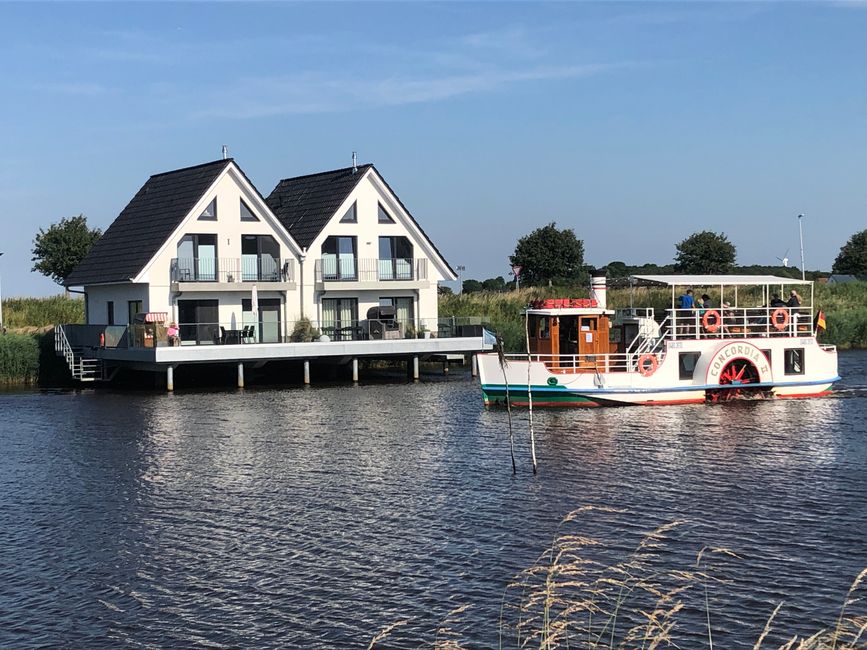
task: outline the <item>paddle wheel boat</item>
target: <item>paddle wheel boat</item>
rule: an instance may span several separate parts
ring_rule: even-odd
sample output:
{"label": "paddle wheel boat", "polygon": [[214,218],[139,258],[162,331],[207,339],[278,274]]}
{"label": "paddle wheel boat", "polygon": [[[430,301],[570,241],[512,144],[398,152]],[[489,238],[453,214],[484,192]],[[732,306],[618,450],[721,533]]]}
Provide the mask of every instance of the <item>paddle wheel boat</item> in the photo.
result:
{"label": "paddle wheel boat", "polygon": [[[772,276],[642,275],[630,277],[630,285],[670,288],[671,306],[659,314],[652,308],[607,309],[606,304],[606,278],[598,273],[591,280],[591,298],[535,301],[525,311],[528,353],[514,354],[487,353],[479,355],[479,373],[485,405],[510,404],[519,406],[567,406],[652,405],[724,402],[737,399],[816,397],[827,393],[839,378],[836,346],[819,343],[817,333],[825,328],[823,313],[814,314],[812,282]],[[714,293],[710,307],[682,309],[678,294],[688,288]],[[780,296],[794,287],[805,292],[799,306],[781,306]],[[742,302],[759,302],[760,307],[738,305],[739,292]]]}

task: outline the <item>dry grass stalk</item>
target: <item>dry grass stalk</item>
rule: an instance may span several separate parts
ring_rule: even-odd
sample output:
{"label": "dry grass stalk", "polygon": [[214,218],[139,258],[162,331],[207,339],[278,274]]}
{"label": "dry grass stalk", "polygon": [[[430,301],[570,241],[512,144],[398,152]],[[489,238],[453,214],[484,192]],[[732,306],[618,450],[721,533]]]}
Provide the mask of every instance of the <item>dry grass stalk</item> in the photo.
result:
{"label": "dry grass stalk", "polygon": [[409,620],[402,620],[390,624],[384,628],[376,635],[372,638],[366,650],[373,650],[379,642],[383,640],[389,636],[393,630],[407,624]]}

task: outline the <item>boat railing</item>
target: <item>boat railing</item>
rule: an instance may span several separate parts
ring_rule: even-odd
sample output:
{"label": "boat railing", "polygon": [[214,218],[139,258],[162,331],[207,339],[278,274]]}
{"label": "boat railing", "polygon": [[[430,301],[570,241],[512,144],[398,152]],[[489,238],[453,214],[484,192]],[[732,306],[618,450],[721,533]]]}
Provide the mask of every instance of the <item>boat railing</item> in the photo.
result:
{"label": "boat railing", "polygon": [[639,361],[646,355],[654,356],[658,366],[664,359],[666,350],[662,349],[655,353],[625,353],[557,355],[539,354],[505,354],[506,361],[527,361],[544,364],[547,370],[554,373],[611,372],[640,372]]}
{"label": "boat railing", "polygon": [[671,340],[702,339],[723,339],[780,336],[812,336],[814,331],[814,321],[810,308],[770,307],[738,308],[724,307],[705,309],[669,309],[667,321],[663,336]]}

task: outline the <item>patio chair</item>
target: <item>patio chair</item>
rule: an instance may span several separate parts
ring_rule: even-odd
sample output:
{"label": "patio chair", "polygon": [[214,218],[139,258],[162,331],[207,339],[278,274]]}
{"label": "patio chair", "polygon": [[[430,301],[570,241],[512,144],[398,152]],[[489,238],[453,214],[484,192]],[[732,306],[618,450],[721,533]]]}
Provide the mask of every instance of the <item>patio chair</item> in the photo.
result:
{"label": "patio chair", "polygon": [[255,334],[255,326],[249,325],[243,327],[241,338],[243,343],[248,343],[253,341]]}

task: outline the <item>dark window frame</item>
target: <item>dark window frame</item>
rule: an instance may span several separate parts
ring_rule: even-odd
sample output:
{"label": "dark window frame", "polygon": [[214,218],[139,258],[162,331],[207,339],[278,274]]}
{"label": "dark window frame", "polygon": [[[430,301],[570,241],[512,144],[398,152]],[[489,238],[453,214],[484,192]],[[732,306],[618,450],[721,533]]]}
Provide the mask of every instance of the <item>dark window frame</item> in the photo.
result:
{"label": "dark window frame", "polygon": [[[694,377],[694,373],[696,364],[701,355],[701,352],[691,351],[687,351],[678,353],[679,380],[692,380]],[[691,369],[687,368],[686,363],[685,365],[684,360],[691,357],[693,360]]]}
{"label": "dark window frame", "polygon": [[805,375],[805,348],[802,347],[798,348],[784,348],[784,375]]}
{"label": "dark window frame", "polygon": [[[128,300],[128,324],[133,324],[135,314],[143,312],[143,300]],[[136,309],[132,308],[136,305]]]}
{"label": "dark window frame", "polygon": [[358,223],[357,212],[357,201],[354,201],[347,211],[342,216],[339,221],[341,223]]}
{"label": "dark window frame", "polygon": [[[260,220],[255,214],[250,207],[244,200],[243,198],[240,198],[240,221],[245,222],[259,222]],[[245,216],[244,209],[246,209],[248,216]]]}
{"label": "dark window frame", "polygon": [[107,325],[115,325],[115,318],[114,301],[106,301],[107,317]]}
{"label": "dark window frame", "polygon": [[385,209],[381,202],[378,202],[378,212],[377,219],[378,223],[383,224],[395,224],[396,221],[389,211]]}
{"label": "dark window frame", "polygon": [[[201,214],[199,215],[198,220],[205,221],[218,221],[218,215],[217,200],[215,196],[210,203],[209,202]],[[213,215],[208,215],[206,214],[213,205]]]}

